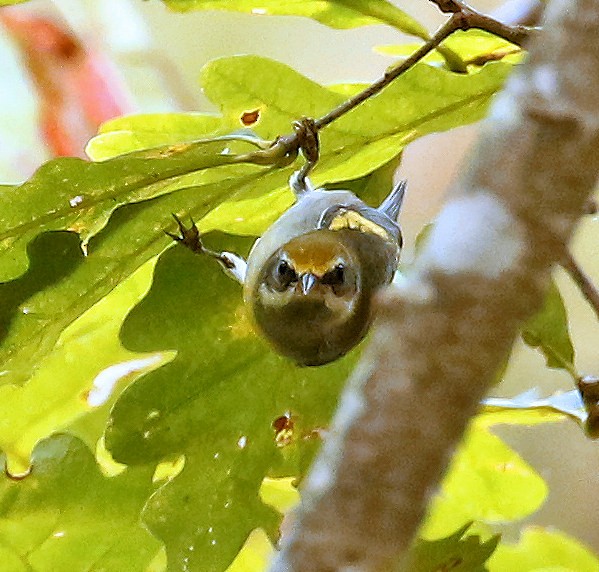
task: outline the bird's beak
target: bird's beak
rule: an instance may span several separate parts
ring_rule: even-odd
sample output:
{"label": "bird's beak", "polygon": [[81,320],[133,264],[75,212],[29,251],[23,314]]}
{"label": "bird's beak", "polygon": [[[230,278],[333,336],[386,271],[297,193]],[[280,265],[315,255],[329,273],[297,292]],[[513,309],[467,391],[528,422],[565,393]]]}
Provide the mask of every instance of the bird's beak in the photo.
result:
{"label": "bird's beak", "polygon": [[316,283],[316,276],[310,273],[305,273],[307,274],[302,275],[300,279],[302,294],[307,295],[312,289]]}

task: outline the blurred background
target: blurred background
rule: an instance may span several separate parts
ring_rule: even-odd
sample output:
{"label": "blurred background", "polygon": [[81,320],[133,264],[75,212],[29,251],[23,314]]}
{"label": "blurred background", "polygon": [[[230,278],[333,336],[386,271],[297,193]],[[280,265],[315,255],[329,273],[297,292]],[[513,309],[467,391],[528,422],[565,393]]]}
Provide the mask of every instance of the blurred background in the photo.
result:
{"label": "blurred background", "polygon": [[[333,30],[306,18],[251,15],[223,12],[192,12],[181,15],[167,10],[159,0],[36,0],[0,10],[0,182],[15,183],[27,179],[40,164],[56,155],[83,155],[83,147],[102,121],[124,113],[178,111],[218,111],[203,95],[197,79],[202,66],[210,59],[244,53],[263,55],[285,63],[317,82],[327,84],[371,81],[379,77],[392,60],[373,51],[374,46],[415,42],[389,27],[367,27],[349,30]],[[550,495],[544,506],[529,521],[567,531],[599,552],[599,513],[595,499],[599,484],[599,443],[591,442],[572,421],[529,428],[499,427],[496,432],[524,456],[549,483]],[[407,245],[405,260],[410,261],[415,236],[424,224],[434,219],[448,188],[464,164],[464,158],[476,137],[477,125],[423,138],[408,146],[398,175],[409,179],[409,192],[402,220]],[[556,270],[556,278],[568,310],[579,372],[599,375],[599,323],[588,305],[563,271]],[[508,397],[537,386],[543,395],[572,389],[572,380],[562,371],[546,369],[542,356],[518,343],[503,383],[492,394]],[[574,255],[585,271],[599,284],[599,216],[585,219],[573,243]],[[445,19],[433,4],[422,0],[405,0],[394,2],[433,30]],[[480,10],[490,12],[499,8],[501,3],[494,0],[479,0],[473,4]],[[511,7],[518,10],[519,1],[515,0]]]}

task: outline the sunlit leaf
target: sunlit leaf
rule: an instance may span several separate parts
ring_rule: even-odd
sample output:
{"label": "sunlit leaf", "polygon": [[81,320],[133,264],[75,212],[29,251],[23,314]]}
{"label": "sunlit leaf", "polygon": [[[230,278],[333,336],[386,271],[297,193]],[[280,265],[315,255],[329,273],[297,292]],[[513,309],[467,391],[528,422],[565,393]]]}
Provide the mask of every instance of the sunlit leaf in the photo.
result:
{"label": "sunlit leaf", "polygon": [[44,231],[65,230],[77,232],[85,243],[105,225],[112,212],[121,205],[146,200],[165,193],[172,189],[191,185],[184,175],[212,167],[230,164],[232,160],[231,156],[222,154],[224,142],[208,142],[191,146],[181,144],[155,150],[143,151],[99,163],[91,163],[75,158],[61,158],[48,162],[37,171],[30,180],[17,187],[0,187],[0,205],[2,216],[0,223],[0,279],[5,280],[15,279],[27,269],[28,262],[25,248],[30,241]]}
{"label": "sunlit leaf", "polygon": [[76,438],[58,434],[42,442],[34,449],[32,473],[19,480],[13,480],[4,474],[0,474],[0,541],[3,570],[14,572],[37,570],[102,570],[113,572],[122,572],[124,562],[128,570],[143,570],[161,546],[139,522],[139,513],[147,496],[152,491],[151,474],[147,469],[130,469],[118,477],[108,478],[102,476],[90,451]]}
{"label": "sunlit leaf", "polygon": [[[491,96],[498,90],[512,67],[506,64],[497,63],[483,67],[480,73],[472,76],[455,74],[426,66],[416,66],[373,99],[368,101],[324,130],[321,135],[321,159],[312,177],[315,183],[322,184],[362,177],[396,156],[406,144],[424,134],[447,129],[477,120],[483,116]],[[240,117],[249,110],[260,109],[260,119],[252,128],[262,139],[269,140],[289,131],[292,121],[304,115],[315,116],[323,115],[345,100],[344,95],[316,84],[284,65],[256,56],[240,56],[215,60],[208,64],[201,73],[205,94],[221,107],[223,129],[230,131],[241,127]],[[245,189],[206,218],[205,226],[239,234],[257,234],[277,214],[290,205],[291,197],[278,185],[265,195],[263,191]],[[94,158],[102,158],[158,144],[172,144],[173,139],[163,115],[119,118],[106,124],[98,140],[92,140],[89,149]],[[175,115],[168,116],[175,124],[177,132],[185,133],[186,140],[203,136],[204,121],[199,115]],[[241,217],[237,213],[241,201],[255,201],[253,211],[257,213],[269,212],[272,218]],[[282,170],[285,181],[298,165],[294,165]],[[229,222],[215,225],[214,216]],[[203,174],[205,182],[209,181],[210,171]]]}
{"label": "sunlit leaf", "polygon": [[[449,48],[467,63],[475,63],[486,56],[488,60],[508,58],[510,62],[518,62],[522,56],[522,52],[519,47],[491,33],[482,30],[472,29],[467,31],[459,30],[455,32],[444,41],[443,45]],[[421,45],[417,44],[403,44],[401,45],[388,45],[375,47],[375,51],[385,55],[405,58],[410,56]],[[438,52],[434,51],[425,56],[424,61],[431,63],[443,63],[444,59]]]}
{"label": "sunlit leaf", "polygon": [[527,527],[523,532],[519,543],[513,545],[506,543],[501,544],[488,562],[489,572],[502,572],[514,570],[520,572],[544,572],[556,571],[599,572],[599,560],[591,550],[575,539],[559,531],[546,529],[539,527]]}
{"label": "sunlit leaf", "polygon": [[294,485],[295,479],[290,477],[288,478],[267,478],[263,481],[260,493],[262,500],[267,504],[272,506],[282,513],[287,512],[299,502],[300,498],[298,490]]}
{"label": "sunlit leaf", "polygon": [[[4,187],[0,200],[15,218],[39,220],[41,224],[25,224],[22,234],[7,222],[8,233],[17,232],[16,242],[5,241],[5,257],[0,260],[0,272],[9,277],[25,269],[29,258],[44,270],[29,269],[27,273],[0,287],[11,296],[0,296],[0,333],[5,339],[0,353],[4,375],[0,377],[0,383],[22,383],[31,373],[33,366],[50,351],[63,329],[144,263],[164,250],[169,242],[161,231],[171,225],[170,212],[191,214],[203,230],[218,229],[245,234],[260,234],[293,200],[286,183],[295,166],[279,169],[245,165],[225,166],[175,177],[174,173],[199,167],[193,157],[210,162],[206,146],[190,147],[174,144],[167,125],[174,120],[176,132],[185,134],[186,141],[216,134],[200,132],[215,127],[213,119],[191,115],[190,126],[185,127],[185,116],[167,116],[148,121],[130,118],[112,121],[101,143],[128,152],[132,133],[141,147],[163,143],[170,146],[166,157],[150,159],[163,151],[143,151],[95,164],[67,158],[48,165],[18,190]],[[500,87],[511,66],[493,63],[474,76],[461,76],[419,65],[379,95],[322,132],[322,159],[314,175],[315,183],[332,183],[364,176],[397,156],[406,144],[420,135],[480,119],[493,93]],[[238,128],[242,112],[259,107],[262,113],[254,131],[266,140],[288,131],[291,121],[307,113],[317,115],[340,103],[344,97],[312,82],[287,67],[263,58],[249,56],[218,60],[208,65],[203,74],[206,93],[222,107],[221,131],[230,132]],[[139,206],[122,206],[105,229],[89,240],[87,257],[83,257],[72,234],[64,239],[63,256],[52,256],[45,246],[50,236],[29,244],[29,255],[24,251],[27,241],[49,227],[76,228],[85,234],[98,231],[114,208],[109,197],[122,190],[122,200],[137,201],[156,193],[164,195]],[[68,198],[80,197],[81,184],[96,193],[93,205],[84,198],[72,208]],[[144,182],[173,173],[173,179],[143,187]],[[59,174],[67,176],[66,190],[55,186]],[[220,153],[225,142],[208,143]],[[125,172],[131,172],[132,182],[118,179]]]}
{"label": "sunlit leaf", "polygon": [[251,534],[232,564],[227,568],[226,572],[261,572],[267,570],[274,551],[273,547],[265,533],[260,530],[254,530]]}
{"label": "sunlit leaf", "polygon": [[[97,161],[103,160],[136,150],[172,144],[204,138],[209,134],[218,134],[227,129],[220,116],[203,113],[162,113],[160,114],[140,114],[114,118],[101,125],[97,136],[91,139],[86,148],[87,154],[93,159]],[[116,131],[120,137],[113,136]]]}
{"label": "sunlit leaf", "polygon": [[531,424],[553,422],[563,419],[562,415],[536,410],[519,412],[509,411],[482,413],[473,420],[461,445],[452,459],[448,472],[437,496],[433,499],[427,520],[421,532],[424,538],[431,539],[441,538],[457,528],[471,521],[493,524],[510,522],[524,518],[537,510],[546,498],[548,488],[542,477],[512,449],[489,431],[492,426],[501,423]]}
{"label": "sunlit leaf", "polygon": [[557,392],[545,398],[541,397],[539,390],[535,388],[512,398],[495,398],[491,397],[484,400],[485,411],[489,414],[484,418],[490,421],[494,418],[490,413],[497,412],[496,423],[523,424],[533,424],[546,422],[548,417],[563,414],[580,423],[584,423],[588,415],[584,408],[584,404],[579,391]]}
{"label": "sunlit leaf", "polygon": [[386,24],[394,27],[406,33],[425,38],[427,34],[427,30],[413,18],[386,0],[250,0],[163,0],[169,8],[180,11],[199,10],[222,10],[243,12],[262,15],[292,15],[309,17],[333,28],[338,28],[342,29],[375,24]]}

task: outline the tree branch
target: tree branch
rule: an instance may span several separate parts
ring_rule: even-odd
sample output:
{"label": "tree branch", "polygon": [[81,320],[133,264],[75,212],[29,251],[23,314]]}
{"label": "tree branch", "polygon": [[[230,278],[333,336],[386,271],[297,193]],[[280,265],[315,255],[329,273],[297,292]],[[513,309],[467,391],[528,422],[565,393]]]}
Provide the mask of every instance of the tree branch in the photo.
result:
{"label": "tree branch", "polygon": [[522,25],[507,25],[489,16],[483,14],[475,10],[460,0],[430,0],[437,5],[442,12],[447,13],[458,14],[467,21],[468,29],[472,28],[481,29],[492,33],[521,47],[535,29]]}
{"label": "tree branch", "polygon": [[343,395],[330,435],[308,477],[294,527],[271,571],[330,572],[336,570],[374,571],[390,565],[410,544],[424,516],[429,494],[438,486],[452,452],[492,382],[495,371],[507,354],[523,321],[541,306],[552,266],[560,261],[560,245],[567,244],[599,175],[599,41],[599,0],[553,0],[546,11],[546,31],[534,40],[528,61],[511,77],[504,92],[496,99],[471,165],[458,182],[412,272],[401,285],[389,288],[380,298],[379,311],[370,342]]}
{"label": "tree branch", "polygon": [[426,42],[408,58],[396,66],[387,71],[384,76],[359,93],[316,121],[315,125],[319,129],[329,124],[374,95],[378,93],[393,81],[408,70],[458,29],[466,30],[474,28],[486,30],[520,46],[526,41],[533,29],[522,26],[508,26],[475,11],[456,1],[432,0],[445,12],[452,12],[451,18]]}
{"label": "tree branch", "polygon": [[321,129],[356,107],[363,102],[379,92],[422,59],[455,31],[462,28],[464,24],[461,14],[454,14],[434,35],[409,57],[396,66],[387,71],[380,79],[373,83],[367,88],[346,101],[342,104],[314,122],[317,129]]}
{"label": "tree branch", "polygon": [[568,273],[572,279],[577,285],[589,304],[590,304],[599,320],[599,292],[590,279],[582,270],[575,261],[571,253],[568,249],[564,249],[563,257],[561,261],[561,265]]}
{"label": "tree branch", "polygon": [[[485,30],[495,34],[515,44],[522,46],[536,29],[520,25],[510,26],[477,12],[463,3],[453,0],[432,0],[445,12],[451,12],[452,16],[436,33],[408,58],[390,69],[378,80],[322,117],[314,121],[314,127],[318,131],[352,110],[371,97],[379,93],[387,86],[435,49],[448,37],[457,30],[466,30],[475,28]],[[294,133],[278,138],[271,149],[264,151],[258,151],[253,154],[284,156],[297,152],[299,143],[298,134]]]}

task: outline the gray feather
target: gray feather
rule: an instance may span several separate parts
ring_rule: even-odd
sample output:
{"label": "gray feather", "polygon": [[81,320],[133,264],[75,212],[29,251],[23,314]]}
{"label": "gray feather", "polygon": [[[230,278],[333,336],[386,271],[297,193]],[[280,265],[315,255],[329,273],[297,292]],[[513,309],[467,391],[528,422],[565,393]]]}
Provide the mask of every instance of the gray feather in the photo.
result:
{"label": "gray feather", "polygon": [[386,214],[392,220],[397,222],[399,215],[404,198],[407,186],[407,180],[402,180],[395,185],[389,195],[386,197],[378,208],[378,210]]}

